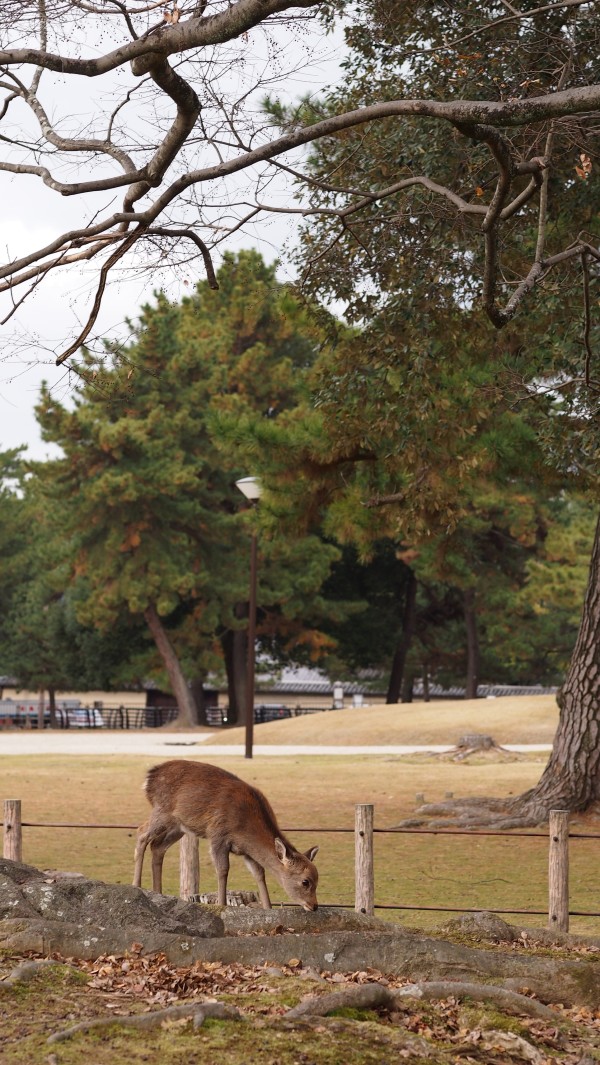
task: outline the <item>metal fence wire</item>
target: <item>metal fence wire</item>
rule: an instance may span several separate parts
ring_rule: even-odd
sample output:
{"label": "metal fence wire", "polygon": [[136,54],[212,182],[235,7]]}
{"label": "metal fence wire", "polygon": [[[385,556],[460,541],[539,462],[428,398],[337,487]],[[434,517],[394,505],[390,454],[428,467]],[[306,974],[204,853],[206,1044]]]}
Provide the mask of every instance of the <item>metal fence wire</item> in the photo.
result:
{"label": "metal fence wire", "polygon": [[[547,915],[549,927],[564,932],[568,931],[569,917],[600,917],[600,912],[570,908],[568,874],[570,845],[578,840],[600,840],[600,834],[569,831],[569,811],[550,811],[548,832],[506,832],[490,830],[395,828],[374,828],[374,808],[372,804],[360,804],[355,807],[355,827],[294,827],[284,829],[288,833],[353,834],[355,844],[354,883],[354,901],[346,903],[337,901],[326,904],[341,908],[353,908],[360,913],[371,914],[375,911],[417,911],[473,913],[480,912],[482,908],[449,905],[406,904],[395,904],[377,901],[375,891],[374,858],[374,836],[468,836],[472,838],[501,837],[508,840],[539,839],[548,842],[548,906],[545,910],[515,907],[509,909],[495,906],[492,902],[484,908],[500,914],[540,916]],[[4,800],[3,857],[16,861],[23,861],[22,829],[40,828],[56,830],[99,829],[135,831],[138,826],[130,824],[105,824],[22,820],[20,800]],[[184,897],[199,894],[196,850],[195,859],[189,846],[181,849],[180,872],[180,894]]]}

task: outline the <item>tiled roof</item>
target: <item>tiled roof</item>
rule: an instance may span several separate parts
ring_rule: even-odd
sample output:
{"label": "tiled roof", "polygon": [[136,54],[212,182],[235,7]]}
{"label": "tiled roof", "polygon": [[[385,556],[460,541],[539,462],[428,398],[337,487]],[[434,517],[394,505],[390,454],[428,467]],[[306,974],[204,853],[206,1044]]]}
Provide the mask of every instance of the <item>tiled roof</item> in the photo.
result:
{"label": "tiled roof", "polygon": [[[260,690],[283,694],[319,695],[326,697],[333,695],[334,682],[316,671],[308,669],[283,670],[282,679],[271,682],[265,681],[260,685]],[[556,693],[557,688],[538,685],[482,685],[478,689],[479,698]],[[434,683],[429,685],[429,698],[465,698],[465,687],[457,685],[446,687]],[[338,681],[346,695],[363,694],[383,695],[385,691],[357,681]],[[415,683],[413,690],[414,697],[422,698],[424,693],[422,683]]]}

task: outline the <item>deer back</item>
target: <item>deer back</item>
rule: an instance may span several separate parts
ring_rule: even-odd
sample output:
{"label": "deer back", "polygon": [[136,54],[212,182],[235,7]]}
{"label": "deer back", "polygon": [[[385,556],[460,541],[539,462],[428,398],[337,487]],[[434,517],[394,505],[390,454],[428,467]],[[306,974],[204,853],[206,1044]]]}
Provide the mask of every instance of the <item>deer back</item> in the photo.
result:
{"label": "deer back", "polygon": [[145,785],[147,796],[154,809],[178,822],[188,830],[208,839],[227,837],[235,850],[253,855],[255,841],[261,849],[268,845],[272,850],[274,838],[279,837],[293,851],[291,844],[283,837],[270,804],[262,793],[233,774],[212,765],[184,760],[172,760],[150,768]]}
{"label": "deer back", "polygon": [[313,847],[302,855],[281,832],[270,804],[262,792],[227,771],[209,764],[182,760],[172,760],[150,768],[144,786],[153,809],[152,817],[160,824],[174,824],[209,840],[213,846],[225,844],[228,850],[251,858],[261,866],[271,870],[291,899],[310,911],[317,908],[316,888],[318,881],[318,871],[312,862],[319,848]]}

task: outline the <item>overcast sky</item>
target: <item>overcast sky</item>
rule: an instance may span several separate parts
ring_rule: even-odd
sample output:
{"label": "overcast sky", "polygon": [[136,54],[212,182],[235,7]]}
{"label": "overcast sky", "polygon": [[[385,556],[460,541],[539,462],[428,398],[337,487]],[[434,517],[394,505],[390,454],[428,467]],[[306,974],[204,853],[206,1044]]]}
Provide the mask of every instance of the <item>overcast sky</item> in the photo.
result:
{"label": "overcast sky", "polygon": [[[0,330],[0,450],[27,445],[27,456],[40,459],[52,452],[41,440],[34,412],[42,380],[46,380],[58,399],[67,401],[74,382],[66,366],[55,366],[55,352],[76,336],[75,325],[85,321],[97,278],[92,268],[84,264],[69,272],[53,275]],[[0,230],[4,254],[14,258],[53,239],[62,229],[80,221],[80,207],[75,200],[58,196],[31,176],[16,177],[0,173]],[[151,300],[153,290],[162,286],[170,299],[178,299],[186,293],[182,278],[171,275],[133,277],[128,273],[108,290],[102,313],[94,330],[95,335],[124,336],[126,318],[135,319],[142,304]],[[292,60],[304,68],[285,80],[285,94],[290,98],[334,84],[338,76],[342,47],[341,35],[327,38],[307,33]],[[254,225],[222,247],[222,251],[257,246],[267,261],[282,257],[281,279],[293,278],[293,270],[285,260],[285,247],[294,244],[296,225],[294,219],[275,214],[265,222]],[[282,188],[280,202],[287,194]]]}

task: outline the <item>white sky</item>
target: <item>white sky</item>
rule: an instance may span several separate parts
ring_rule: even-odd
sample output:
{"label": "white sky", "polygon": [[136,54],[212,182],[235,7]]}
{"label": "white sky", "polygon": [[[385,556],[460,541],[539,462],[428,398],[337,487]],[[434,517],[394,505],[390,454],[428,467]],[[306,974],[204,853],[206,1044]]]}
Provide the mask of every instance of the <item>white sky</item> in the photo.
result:
{"label": "white sky", "polygon": [[[39,459],[52,454],[50,446],[42,442],[34,413],[42,379],[47,381],[59,401],[68,400],[72,383],[68,368],[55,366],[55,353],[74,338],[76,322],[85,323],[97,276],[92,267],[83,265],[50,277],[0,330],[0,450],[27,445],[27,457]],[[46,243],[64,229],[81,222],[81,204],[50,191],[32,176],[15,177],[0,173],[0,259],[19,257],[31,249]],[[183,278],[170,275],[132,277],[128,271],[122,277],[108,289],[100,318],[94,329],[94,335],[123,336],[125,318],[135,319],[140,305],[151,300],[153,291],[162,286],[171,299],[178,299],[190,290],[183,285]],[[285,80],[285,97],[292,98],[336,82],[342,51],[342,36],[325,37],[310,31],[292,55],[293,62],[304,68]],[[294,242],[296,223],[292,217],[273,215],[264,222],[254,224],[222,246],[222,251],[257,246],[267,261],[284,258],[280,273],[282,280],[293,277],[292,268],[285,263],[285,244]],[[190,280],[203,276],[200,263]],[[282,188],[278,199],[286,198],[286,189]]]}

